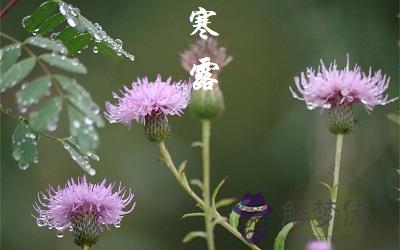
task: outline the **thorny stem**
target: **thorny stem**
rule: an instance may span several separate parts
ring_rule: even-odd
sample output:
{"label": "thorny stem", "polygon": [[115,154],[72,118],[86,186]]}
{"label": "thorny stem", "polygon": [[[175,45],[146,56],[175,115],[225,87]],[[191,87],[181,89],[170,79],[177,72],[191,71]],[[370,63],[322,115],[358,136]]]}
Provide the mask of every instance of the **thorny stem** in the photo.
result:
{"label": "thorny stem", "polygon": [[215,250],[213,231],[212,220],[210,194],[210,132],[211,124],[210,120],[201,120],[202,128],[202,149],[203,171],[203,198],[205,205],[204,209],[205,211],[205,221],[206,235],[208,250]]}
{"label": "thorny stem", "polygon": [[13,7],[17,4],[18,0],[11,0],[2,10],[1,8],[0,15],[0,19],[4,18]]}
{"label": "thorny stem", "polygon": [[[8,116],[13,119],[17,121],[18,122],[23,122],[28,123],[28,122],[24,117],[20,116],[19,117],[13,114],[10,109],[1,104],[0,105],[0,112],[7,115]],[[50,139],[55,140],[62,143],[67,138],[61,138],[53,136],[43,132],[38,132],[42,135]]]}
{"label": "thorny stem", "polygon": [[331,216],[329,224],[328,231],[327,239],[332,242],[334,223],[335,215],[339,184],[340,168],[341,163],[341,159],[343,140],[344,135],[342,134],[338,134],[336,139],[336,152],[335,159],[334,174],[333,172],[334,177],[332,189],[331,194]]}
{"label": "thorny stem", "polygon": [[[166,165],[171,172],[175,178],[185,191],[192,199],[196,201],[199,206],[203,209],[205,208],[204,202],[191,188],[187,182],[185,174],[178,171],[167,148],[166,147],[164,142],[160,142],[159,144],[160,151],[164,161],[165,161]],[[242,236],[233,226],[228,223],[226,218],[222,216],[214,209],[209,208],[215,221],[220,225],[226,229],[239,239],[252,250],[262,250],[258,247],[250,243],[245,239]]]}

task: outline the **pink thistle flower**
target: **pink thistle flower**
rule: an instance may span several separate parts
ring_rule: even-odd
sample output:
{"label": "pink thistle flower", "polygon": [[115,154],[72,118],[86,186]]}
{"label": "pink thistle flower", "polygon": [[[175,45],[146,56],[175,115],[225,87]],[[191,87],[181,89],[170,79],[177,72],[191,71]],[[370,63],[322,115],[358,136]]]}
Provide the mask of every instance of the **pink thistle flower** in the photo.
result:
{"label": "pink thistle flower", "polygon": [[398,98],[389,99],[384,93],[389,85],[390,78],[382,74],[380,70],[372,74],[370,67],[368,74],[363,73],[360,67],[356,64],[353,69],[350,69],[349,56],[347,56],[347,66],[343,69],[338,69],[337,65],[335,61],[327,68],[322,60],[320,65],[317,70],[308,67],[306,73],[302,72],[300,77],[295,77],[295,82],[298,92],[297,94],[290,86],[290,90],[294,98],[304,101],[309,109],[313,109],[319,107],[323,109],[328,109],[344,105],[350,106],[355,103],[362,103],[368,112],[373,110],[374,106],[379,105],[385,105],[396,100]]}
{"label": "pink thistle flower", "polygon": [[[38,215],[34,216],[37,220],[37,225],[41,227],[46,226],[50,229],[54,228],[60,233],[67,229],[72,231],[75,237],[75,242],[79,245],[91,245],[95,243],[103,225],[107,226],[112,225],[119,227],[121,221],[125,215],[133,211],[135,204],[134,202],[130,209],[124,210],[133,201],[134,195],[119,184],[117,190],[113,191],[115,184],[110,184],[106,185],[106,180],[96,184],[89,183],[84,175],[76,181],[72,177],[63,188],[59,186],[56,188],[49,186],[46,191],[38,193],[38,201],[33,205]],[[85,242],[78,244],[77,239],[78,235],[80,240]],[[87,239],[87,234],[91,234],[93,238]],[[86,232],[82,232],[84,229],[92,231]],[[95,241],[90,243],[84,241]],[[83,235],[85,239],[82,239]]]}
{"label": "pink thistle flower", "polygon": [[333,249],[330,242],[324,241],[313,241],[309,243],[308,243],[306,247],[306,250],[333,250]]}
{"label": "pink thistle flower", "polygon": [[[217,40],[213,39],[214,38],[210,38],[205,40],[201,39],[197,40],[195,43],[191,44],[189,49],[181,53],[181,64],[184,69],[188,72],[190,72],[194,64],[198,64],[200,59],[205,57],[209,57],[211,62],[218,64],[219,68],[221,69],[233,60],[232,56],[228,56],[226,52],[226,47],[219,47]],[[213,74],[217,74],[219,71],[213,71]]]}
{"label": "pink thistle flower", "polygon": [[154,82],[150,82],[147,77],[140,79],[139,77],[132,85],[132,90],[125,86],[123,91],[120,91],[122,96],[113,93],[113,97],[118,100],[117,104],[111,104],[110,102],[106,102],[106,111],[105,115],[111,124],[118,122],[130,126],[132,121],[135,121],[144,125],[147,116],[162,115],[160,116],[176,115],[180,116],[185,108],[187,107],[190,97],[191,86],[182,81],[171,83],[171,77],[164,81],[163,82],[159,74],[157,78]]}

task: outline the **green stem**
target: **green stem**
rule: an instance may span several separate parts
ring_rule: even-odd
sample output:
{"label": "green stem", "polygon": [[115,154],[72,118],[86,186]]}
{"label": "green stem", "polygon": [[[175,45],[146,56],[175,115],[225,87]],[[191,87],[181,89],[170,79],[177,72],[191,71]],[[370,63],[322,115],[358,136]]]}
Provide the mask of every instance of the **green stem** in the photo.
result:
{"label": "green stem", "polygon": [[201,120],[202,128],[202,149],[203,171],[203,198],[205,205],[205,224],[208,250],[215,250],[213,231],[212,220],[213,218],[211,212],[210,189],[210,140],[211,124],[210,120]]}
{"label": "green stem", "polygon": [[83,245],[82,250],[90,250],[90,247],[88,246],[84,246]]}
{"label": "green stem", "polygon": [[336,209],[337,198],[338,194],[339,184],[340,170],[343,141],[344,134],[338,134],[336,139],[336,148],[335,163],[333,176],[334,176],[332,189],[331,194],[331,206],[332,204],[331,212],[331,216],[328,231],[327,239],[332,242],[334,224]]}
{"label": "green stem", "polygon": [[[164,142],[159,142],[159,148],[164,161],[166,165],[175,178],[184,190],[191,198],[197,202],[202,209],[206,208],[205,207],[204,201],[197,195],[185,181],[186,177],[185,177],[184,173],[180,173],[177,169],[167,148]],[[261,250],[257,246],[250,243],[245,239],[242,236],[239,231],[238,231],[231,225],[227,221],[227,219],[222,216],[215,210],[210,210],[215,221],[220,225],[226,229],[239,239],[251,249],[254,250]]]}

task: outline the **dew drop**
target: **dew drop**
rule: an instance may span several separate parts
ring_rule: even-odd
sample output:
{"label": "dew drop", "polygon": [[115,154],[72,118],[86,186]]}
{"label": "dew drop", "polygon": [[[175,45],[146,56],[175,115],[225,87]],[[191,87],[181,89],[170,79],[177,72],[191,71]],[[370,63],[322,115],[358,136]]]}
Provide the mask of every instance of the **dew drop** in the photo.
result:
{"label": "dew drop", "polygon": [[29,165],[28,163],[23,162],[19,162],[18,165],[19,169],[24,170],[28,169]]}
{"label": "dew drop", "polygon": [[58,239],[59,238],[63,238],[64,236],[64,235],[63,231],[57,231],[56,235]]}
{"label": "dew drop", "polygon": [[97,46],[94,46],[93,49],[93,53],[97,54],[99,51],[99,50]]}

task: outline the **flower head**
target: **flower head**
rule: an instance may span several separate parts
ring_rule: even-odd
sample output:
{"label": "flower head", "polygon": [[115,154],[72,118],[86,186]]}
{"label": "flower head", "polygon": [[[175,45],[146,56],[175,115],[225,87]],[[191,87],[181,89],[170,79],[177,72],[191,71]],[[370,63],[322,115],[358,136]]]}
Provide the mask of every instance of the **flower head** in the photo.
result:
{"label": "flower head", "polygon": [[[118,228],[124,216],[132,211],[134,207],[134,202],[131,208],[125,209],[132,203],[134,195],[119,184],[117,191],[113,191],[115,184],[106,184],[106,180],[100,183],[94,184],[88,182],[85,176],[74,180],[72,177],[63,188],[59,186],[56,188],[49,186],[46,192],[40,192],[38,195],[38,201],[33,205],[37,213],[36,217],[38,227],[46,226],[50,229],[53,228],[61,232],[67,229],[72,231],[75,237],[75,240],[78,245],[91,245],[95,243],[103,225],[114,225]],[[77,242],[78,237],[83,242]],[[93,236],[88,240],[88,235]]]}
{"label": "flower head", "polygon": [[147,77],[140,79],[139,77],[132,85],[132,90],[125,86],[123,91],[120,91],[122,96],[113,93],[113,97],[118,100],[117,104],[111,104],[110,102],[106,102],[106,110],[105,117],[112,123],[119,122],[129,126],[133,120],[144,125],[146,121],[146,116],[160,115],[164,116],[173,115],[181,115],[188,104],[190,97],[190,92],[191,86],[182,81],[176,82],[171,84],[171,77],[164,81],[163,82],[159,74],[157,78],[154,82],[150,82]]}
{"label": "flower head", "polygon": [[[206,40],[202,39],[197,40],[195,43],[191,44],[189,49],[181,53],[181,64],[184,69],[188,72],[190,72],[194,64],[198,64],[200,59],[205,57],[209,57],[211,62],[218,64],[219,68],[221,69],[233,60],[232,56],[228,56],[226,53],[226,48],[218,46],[218,41],[212,38],[206,39]],[[213,71],[215,74],[219,71]]]}
{"label": "flower head", "polygon": [[384,93],[388,87],[390,78],[382,74],[380,70],[373,74],[370,67],[368,74],[363,73],[358,65],[355,65],[353,69],[350,69],[349,56],[347,58],[347,66],[343,69],[338,69],[337,65],[335,61],[327,68],[321,59],[321,64],[317,70],[308,67],[306,73],[302,72],[300,77],[295,77],[295,83],[300,96],[291,88],[290,89],[294,98],[304,101],[309,109],[313,109],[318,107],[326,109],[343,105],[351,105],[355,103],[361,103],[368,111],[372,111],[375,105],[385,105],[397,99],[398,98],[389,99]]}
{"label": "flower head", "polygon": [[308,243],[306,247],[306,250],[333,250],[333,249],[330,242],[322,241],[313,241],[309,243]]}

